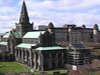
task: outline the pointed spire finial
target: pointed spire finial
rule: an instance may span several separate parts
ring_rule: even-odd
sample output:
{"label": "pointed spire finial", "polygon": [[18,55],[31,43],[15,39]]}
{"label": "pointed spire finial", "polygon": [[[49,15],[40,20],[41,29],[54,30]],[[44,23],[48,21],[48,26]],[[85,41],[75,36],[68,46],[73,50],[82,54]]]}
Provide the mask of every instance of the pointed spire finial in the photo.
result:
{"label": "pointed spire finial", "polygon": [[22,9],[21,14],[27,14],[27,10],[25,1],[23,1]]}
{"label": "pointed spire finial", "polygon": [[22,6],[20,19],[20,23],[29,23],[29,19],[27,9],[26,5],[25,0],[23,0],[23,2]]}

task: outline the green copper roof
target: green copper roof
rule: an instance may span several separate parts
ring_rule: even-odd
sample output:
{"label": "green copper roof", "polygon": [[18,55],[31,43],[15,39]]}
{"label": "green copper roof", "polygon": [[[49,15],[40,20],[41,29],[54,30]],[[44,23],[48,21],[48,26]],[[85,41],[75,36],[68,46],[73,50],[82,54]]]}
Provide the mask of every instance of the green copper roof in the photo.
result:
{"label": "green copper roof", "polygon": [[[12,32],[12,33],[15,37],[16,38],[20,38],[20,34],[19,36],[18,32]],[[5,34],[4,34],[3,38],[9,38],[10,34],[10,32],[9,32]]]}
{"label": "green copper roof", "polygon": [[13,32],[13,34],[15,37],[16,38],[20,38],[20,34],[19,36],[18,32]]}
{"label": "green copper roof", "polygon": [[7,42],[0,42],[0,45],[7,45]]}
{"label": "green copper roof", "polygon": [[31,48],[31,46],[35,46],[37,44],[30,44],[22,43],[18,45],[15,47],[26,48]]}
{"label": "green copper roof", "polygon": [[42,35],[43,33],[44,35],[45,31],[36,31],[32,32],[27,32],[25,36],[22,38],[39,38],[41,32]]}
{"label": "green copper roof", "polygon": [[59,46],[56,46],[52,47],[39,47],[34,50],[57,50],[66,49],[64,48]]}
{"label": "green copper roof", "polygon": [[3,37],[4,38],[9,38],[10,34],[11,33],[5,33]]}

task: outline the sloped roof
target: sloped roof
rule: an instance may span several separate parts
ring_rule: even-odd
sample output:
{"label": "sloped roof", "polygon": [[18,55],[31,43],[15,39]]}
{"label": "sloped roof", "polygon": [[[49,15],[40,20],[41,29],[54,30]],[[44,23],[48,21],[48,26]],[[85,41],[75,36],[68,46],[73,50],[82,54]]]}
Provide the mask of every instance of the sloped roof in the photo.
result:
{"label": "sloped roof", "polygon": [[[18,32],[12,32],[12,33],[15,37],[16,38],[20,38],[20,34],[19,36]],[[6,33],[5,33],[3,37],[4,38],[9,38],[10,36],[10,32]]]}
{"label": "sloped roof", "polygon": [[34,50],[58,50],[65,49],[65,48],[58,46],[55,46],[51,47],[39,47]]}
{"label": "sloped roof", "polygon": [[7,45],[7,42],[0,42],[0,45]]}
{"label": "sloped roof", "polygon": [[31,46],[35,46],[37,44],[32,44],[22,43],[18,45],[15,47],[24,48],[31,48]]}
{"label": "sloped roof", "polygon": [[22,37],[25,38],[39,38],[41,32],[42,35],[43,33],[44,35],[45,31],[36,31],[32,32],[28,32]]}
{"label": "sloped roof", "polygon": [[19,36],[18,32],[13,32],[13,34],[15,37],[16,38],[20,38],[20,34]]}
{"label": "sloped roof", "polygon": [[7,33],[5,33],[3,37],[4,38],[9,38],[10,34],[9,32]]}

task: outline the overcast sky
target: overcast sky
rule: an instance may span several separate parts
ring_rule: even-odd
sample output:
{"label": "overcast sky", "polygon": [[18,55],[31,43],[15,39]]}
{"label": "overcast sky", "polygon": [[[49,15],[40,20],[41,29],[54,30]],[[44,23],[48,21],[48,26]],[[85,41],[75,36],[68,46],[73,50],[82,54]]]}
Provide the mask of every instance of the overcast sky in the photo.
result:
{"label": "overcast sky", "polygon": [[[78,26],[82,26],[84,24],[88,27],[93,27],[93,25],[97,23],[98,24],[100,24],[100,0],[25,0],[27,6],[28,12],[30,18],[30,22],[34,22],[35,26],[34,24],[35,27],[39,25],[46,25],[50,22],[53,22],[55,26],[60,26],[60,27],[64,25],[65,24],[76,24]],[[9,30],[15,27],[15,23],[17,22],[18,23],[21,10],[22,5],[22,1],[24,0],[0,0],[0,32],[4,32]]]}

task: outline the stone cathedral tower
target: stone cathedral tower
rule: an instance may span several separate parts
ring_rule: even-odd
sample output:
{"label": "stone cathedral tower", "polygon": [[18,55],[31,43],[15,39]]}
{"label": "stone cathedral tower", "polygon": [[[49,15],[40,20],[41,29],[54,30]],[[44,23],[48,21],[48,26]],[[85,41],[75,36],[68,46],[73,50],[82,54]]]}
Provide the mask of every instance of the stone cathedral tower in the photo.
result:
{"label": "stone cathedral tower", "polygon": [[23,3],[20,17],[19,22],[20,23],[16,24],[16,30],[22,38],[23,35],[24,37],[24,34],[28,32],[33,30],[33,24],[30,23],[29,20],[28,14],[25,2],[24,0]]}

